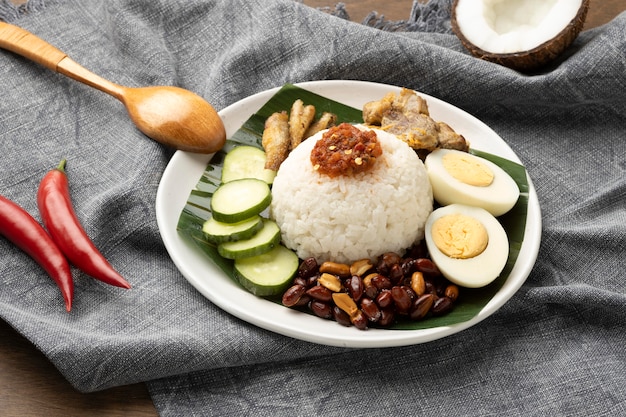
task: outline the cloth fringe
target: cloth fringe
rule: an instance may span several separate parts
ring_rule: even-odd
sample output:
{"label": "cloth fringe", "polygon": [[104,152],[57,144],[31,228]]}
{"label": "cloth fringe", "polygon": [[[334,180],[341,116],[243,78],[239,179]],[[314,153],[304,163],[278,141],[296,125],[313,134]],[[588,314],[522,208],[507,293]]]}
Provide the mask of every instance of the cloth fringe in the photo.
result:
{"label": "cloth fringe", "polygon": [[[450,12],[452,0],[429,0],[425,3],[414,0],[408,19],[395,21],[391,20],[386,20],[384,15],[374,11],[370,12],[361,23],[367,26],[390,32],[418,32],[451,33],[450,20]],[[54,0],[30,0],[17,6],[9,0],[0,0],[0,20],[11,22],[16,20],[22,15],[34,12],[45,7],[48,2]],[[334,7],[317,7],[318,10],[346,20],[351,20],[343,2],[339,2]],[[303,0],[293,0],[301,3]]]}
{"label": "cloth fringe", "polygon": [[45,7],[50,1],[48,0],[30,0],[20,5],[16,5],[10,0],[0,0],[0,21],[12,22],[20,18],[20,16],[38,11]]}
{"label": "cloth fringe", "polygon": [[[420,32],[443,33],[452,33],[450,22],[450,12],[452,4],[452,0],[430,0],[425,3],[414,0],[409,17],[405,20],[386,20],[384,15],[374,11],[370,12],[364,19],[361,24],[385,31],[396,32]],[[336,3],[334,8],[328,6],[317,8],[321,11],[343,19],[350,20],[349,15],[345,7],[345,3]]]}

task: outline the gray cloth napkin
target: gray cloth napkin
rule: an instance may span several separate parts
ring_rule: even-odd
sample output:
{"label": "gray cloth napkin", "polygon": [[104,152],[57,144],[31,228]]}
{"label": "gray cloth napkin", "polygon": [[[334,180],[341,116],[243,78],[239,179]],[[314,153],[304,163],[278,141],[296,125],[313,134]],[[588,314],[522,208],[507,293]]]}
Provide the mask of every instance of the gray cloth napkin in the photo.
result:
{"label": "gray cloth napkin", "polygon": [[[35,195],[40,178],[63,158],[68,159],[67,169],[76,211],[98,246],[134,287],[127,291],[100,284],[75,270],[76,293],[73,311],[66,314],[57,288],[36,264],[5,240],[0,238],[0,316],[37,346],[78,390],[86,392],[146,380],[159,413],[164,416],[286,415],[527,415],[610,416],[626,414],[626,269],[623,262],[626,249],[626,14],[606,25],[583,33],[559,60],[538,74],[526,75],[470,57],[447,28],[445,0],[418,7],[403,29],[423,30],[410,32],[384,31],[348,21],[289,0],[156,0],[131,2],[120,0],[33,0],[17,9],[7,0],[0,0],[0,16],[50,41],[86,67],[115,82],[131,86],[170,84],[187,88],[203,96],[219,110],[251,94],[286,83],[325,79],[356,79],[405,86],[441,98],[473,114],[492,127],[518,154],[533,179],[542,208],[543,232],[539,258],[527,282],[509,302],[490,318],[461,333],[431,343],[397,348],[355,350],[321,346],[284,337],[252,326],[220,310],[190,286],[167,256],[156,225],[154,203],[160,177],[173,152],[145,138],[130,122],[117,100],[11,54],[0,50],[0,193],[18,202],[38,219]],[[435,21],[422,18],[436,8]]]}

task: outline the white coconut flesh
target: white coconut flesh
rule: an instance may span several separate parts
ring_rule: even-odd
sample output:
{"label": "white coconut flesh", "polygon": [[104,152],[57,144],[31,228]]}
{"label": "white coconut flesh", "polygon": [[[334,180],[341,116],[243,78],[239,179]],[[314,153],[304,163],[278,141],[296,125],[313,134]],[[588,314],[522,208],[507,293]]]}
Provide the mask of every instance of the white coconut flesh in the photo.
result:
{"label": "white coconut flesh", "polygon": [[456,23],[467,40],[484,51],[496,54],[504,54],[528,51],[556,37],[576,16],[584,0],[458,0],[456,10]]}

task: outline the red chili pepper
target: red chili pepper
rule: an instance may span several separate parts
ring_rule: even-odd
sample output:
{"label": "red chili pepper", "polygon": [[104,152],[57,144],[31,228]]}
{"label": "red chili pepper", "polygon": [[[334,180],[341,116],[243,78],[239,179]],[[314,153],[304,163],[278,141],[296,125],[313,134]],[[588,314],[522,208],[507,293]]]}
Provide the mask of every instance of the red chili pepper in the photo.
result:
{"label": "red chili pepper", "polygon": [[96,279],[111,285],[124,288],[130,288],[130,284],[116,271],[100,252],[88,236],[77,217],[70,198],[69,185],[65,170],[66,160],[62,160],[58,167],[48,172],[41,181],[37,196],[38,205],[44,225],[53,239],[72,264],[82,271]]}
{"label": "red chili pepper", "polygon": [[64,299],[67,311],[71,311],[74,287],[69,263],[61,251],[41,225],[27,212],[20,206],[8,199],[0,195],[0,235],[2,235],[33,258],[50,276],[56,283],[60,289]]}

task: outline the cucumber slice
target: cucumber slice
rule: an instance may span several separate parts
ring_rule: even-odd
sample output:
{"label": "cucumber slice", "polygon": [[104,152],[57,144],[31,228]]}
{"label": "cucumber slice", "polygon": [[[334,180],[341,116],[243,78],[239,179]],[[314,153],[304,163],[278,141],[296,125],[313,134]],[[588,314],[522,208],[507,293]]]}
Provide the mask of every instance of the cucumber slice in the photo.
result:
{"label": "cucumber slice", "polygon": [[299,266],[299,260],[296,254],[282,245],[278,245],[269,252],[256,256],[234,261],[234,274],[242,286],[255,295],[262,297],[280,295],[291,285],[292,279],[296,273]]}
{"label": "cucumber slice", "polygon": [[269,206],[271,199],[271,193],[268,183],[258,179],[248,178],[236,180],[222,184],[217,188],[212,197],[210,204],[213,218],[220,222],[229,223],[236,223],[250,218],[260,213]]}
{"label": "cucumber slice", "polygon": [[262,218],[257,215],[249,219],[236,223],[226,223],[220,222],[211,217],[204,222],[202,229],[208,241],[215,244],[248,239],[255,235],[263,226]]}
{"label": "cucumber slice", "polygon": [[220,255],[225,258],[232,259],[240,259],[260,255],[269,251],[279,244],[281,236],[278,225],[273,220],[264,219],[262,229],[249,239],[232,242],[227,242],[219,244],[217,248]]}
{"label": "cucumber slice", "polygon": [[266,157],[266,153],[262,150],[252,146],[242,145],[234,148],[227,153],[224,160],[221,181],[224,183],[239,179],[248,178],[256,178],[262,180],[268,184],[272,184],[277,171],[265,169]]}

